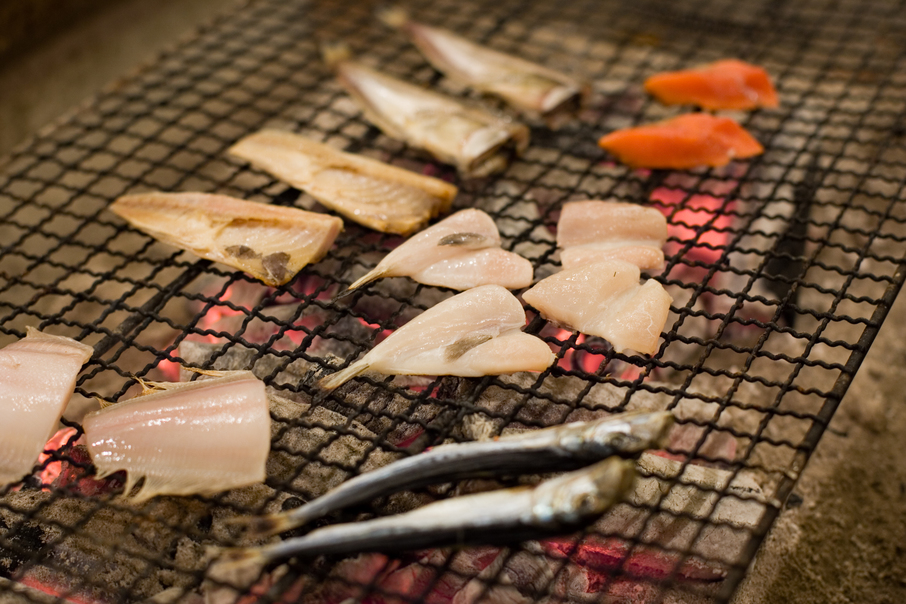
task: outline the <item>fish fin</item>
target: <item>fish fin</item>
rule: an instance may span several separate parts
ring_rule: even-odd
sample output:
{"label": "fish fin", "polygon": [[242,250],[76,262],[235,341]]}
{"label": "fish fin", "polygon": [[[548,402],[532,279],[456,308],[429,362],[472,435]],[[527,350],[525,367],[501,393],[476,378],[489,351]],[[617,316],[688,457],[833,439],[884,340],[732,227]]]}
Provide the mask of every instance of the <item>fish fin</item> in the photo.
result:
{"label": "fish fin", "polygon": [[114,406],[116,403],[104,400],[99,397],[95,397],[99,404],[101,409],[105,409],[109,407]]}
{"label": "fish fin", "polygon": [[182,368],[187,371],[201,375],[212,377],[225,377],[231,373],[236,373],[232,371],[228,371],[205,369],[185,366]]}
{"label": "fish fin", "polygon": [[379,271],[377,267],[351,284],[346,291],[339,295],[338,298],[347,295],[356,289],[368,283],[383,278],[388,271],[382,267]]}
{"label": "fish fin", "polygon": [[238,526],[244,531],[245,536],[253,538],[272,536],[300,526],[303,522],[296,521],[290,513],[278,513],[260,516],[250,517],[239,517],[228,520],[226,524]]}
{"label": "fish fin", "polygon": [[352,54],[351,48],[346,42],[334,40],[329,40],[321,43],[320,48],[321,54],[324,61],[329,67],[333,67],[338,64],[351,58]]}
{"label": "fish fin", "polygon": [[357,362],[344,369],[323,378],[318,382],[318,386],[324,390],[332,390],[340,386],[349,380],[367,371],[371,365],[367,363]]}
{"label": "fish fin", "polygon": [[445,236],[438,241],[438,246],[456,246],[470,248],[480,248],[485,247],[489,237],[480,234],[469,232],[462,232],[458,233],[453,233]]}
{"label": "fish fin", "polygon": [[470,350],[494,338],[489,334],[472,334],[459,339],[445,347],[444,354],[445,361],[454,361],[460,358]]}
{"label": "fish fin", "polygon": [[409,21],[409,15],[406,10],[399,6],[390,5],[381,7],[376,12],[376,17],[384,24],[394,29],[399,29],[405,26]]}

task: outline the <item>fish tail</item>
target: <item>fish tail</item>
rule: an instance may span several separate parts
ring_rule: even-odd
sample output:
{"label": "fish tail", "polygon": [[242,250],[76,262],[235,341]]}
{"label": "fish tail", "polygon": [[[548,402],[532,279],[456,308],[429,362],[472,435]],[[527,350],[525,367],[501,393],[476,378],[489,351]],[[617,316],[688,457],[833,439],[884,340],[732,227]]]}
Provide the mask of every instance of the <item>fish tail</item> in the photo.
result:
{"label": "fish tail", "polygon": [[295,528],[304,523],[304,519],[300,520],[295,518],[293,514],[289,513],[273,514],[252,518],[244,525],[248,535],[252,537],[262,537],[275,535]]}
{"label": "fish tail", "polygon": [[408,12],[400,6],[388,5],[379,8],[376,12],[377,18],[386,25],[394,29],[400,29],[408,23],[409,19]]}
{"label": "fish tail", "polygon": [[328,66],[333,67],[338,64],[351,58],[352,54],[351,49],[347,42],[336,40],[326,40],[321,43],[320,48],[321,54],[324,61]]}
{"label": "fish tail", "polygon": [[321,389],[329,391],[334,389],[340,386],[349,380],[363,373],[369,369],[370,365],[366,363],[357,362],[344,369],[321,379],[317,384]]}

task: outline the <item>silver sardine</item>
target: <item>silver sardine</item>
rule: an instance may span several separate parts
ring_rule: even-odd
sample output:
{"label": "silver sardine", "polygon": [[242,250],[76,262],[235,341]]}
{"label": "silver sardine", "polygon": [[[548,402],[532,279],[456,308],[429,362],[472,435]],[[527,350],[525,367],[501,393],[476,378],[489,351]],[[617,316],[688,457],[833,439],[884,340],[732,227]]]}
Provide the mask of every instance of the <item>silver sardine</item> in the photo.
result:
{"label": "silver sardine", "polygon": [[300,526],[329,513],[397,492],[450,481],[482,476],[573,470],[613,455],[630,456],[651,448],[661,448],[674,421],[669,411],[648,413],[628,413],[587,422],[578,422],[506,436],[494,440],[441,445],[422,454],[409,457],[351,479],[322,496],[300,507],[283,513],[251,519],[248,526],[255,534],[274,534]]}
{"label": "silver sardine", "polygon": [[502,171],[506,166],[513,152],[520,153],[529,145],[529,130],[524,125],[509,121],[480,109],[467,106],[458,100],[402,81],[372,69],[349,58],[349,49],[343,45],[331,44],[322,48],[325,60],[336,72],[338,80],[360,105],[366,118],[391,137],[427,151],[441,161],[455,166],[464,177],[479,177]]}

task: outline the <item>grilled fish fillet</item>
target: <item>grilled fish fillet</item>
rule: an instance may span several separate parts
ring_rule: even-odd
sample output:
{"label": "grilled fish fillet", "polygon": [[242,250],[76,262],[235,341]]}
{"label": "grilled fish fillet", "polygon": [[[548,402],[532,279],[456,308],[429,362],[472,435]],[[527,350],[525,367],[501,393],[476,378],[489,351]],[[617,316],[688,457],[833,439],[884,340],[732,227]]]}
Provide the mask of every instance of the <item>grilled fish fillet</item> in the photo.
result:
{"label": "grilled fish fillet", "polygon": [[775,108],[779,105],[778,96],[768,74],[763,68],[735,59],[726,59],[692,69],[659,73],[648,78],[645,83],[645,89],[664,104],[693,104],[709,110],[733,109],[742,110],[756,109],[760,107]]}

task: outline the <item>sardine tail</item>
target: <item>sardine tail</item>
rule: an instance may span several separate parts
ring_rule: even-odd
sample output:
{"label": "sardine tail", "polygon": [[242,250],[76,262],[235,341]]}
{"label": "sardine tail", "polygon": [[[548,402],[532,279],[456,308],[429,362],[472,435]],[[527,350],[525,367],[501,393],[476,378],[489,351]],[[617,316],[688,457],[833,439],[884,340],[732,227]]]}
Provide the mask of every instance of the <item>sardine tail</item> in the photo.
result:
{"label": "sardine tail", "polygon": [[401,7],[392,5],[379,7],[376,13],[376,17],[384,24],[394,29],[399,29],[405,26],[409,20],[409,16],[406,10]]}
{"label": "sardine tail", "polygon": [[344,369],[321,379],[317,385],[323,390],[332,390],[340,386],[349,380],[363,373],[369,369],[370,365],[366,363],[357,362]]}
{"label": "sardine tail", "polygon": [[329,67],[333,67],[338,64],[351,58],[352,54],[351,49],[346,42],[337,40],[327,40],[320,43],[320,49],[323,60]]}

